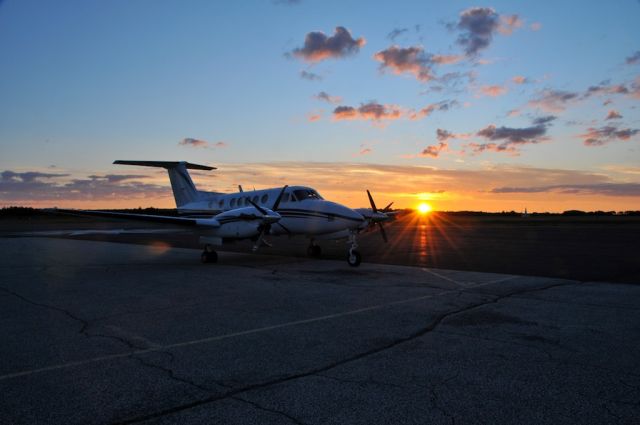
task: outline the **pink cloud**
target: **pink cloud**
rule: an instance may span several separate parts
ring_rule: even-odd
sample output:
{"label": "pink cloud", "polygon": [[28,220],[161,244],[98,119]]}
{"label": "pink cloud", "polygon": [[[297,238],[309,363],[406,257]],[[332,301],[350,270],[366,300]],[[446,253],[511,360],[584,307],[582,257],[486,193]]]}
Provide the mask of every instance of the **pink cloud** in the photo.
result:
{"label": "pink cloud", "polygon": [[503,86],[497,85],[483,85],[485,86],[481,86],[479,90],[481,94],[485,96],[496,97],[501,96],[507,93],[507,88]]}

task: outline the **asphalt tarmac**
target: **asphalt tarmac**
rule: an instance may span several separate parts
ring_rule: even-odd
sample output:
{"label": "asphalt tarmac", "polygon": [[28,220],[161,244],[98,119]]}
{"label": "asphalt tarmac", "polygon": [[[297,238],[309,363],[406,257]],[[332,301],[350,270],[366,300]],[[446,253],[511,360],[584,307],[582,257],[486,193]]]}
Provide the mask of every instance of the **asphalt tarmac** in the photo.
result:
{"label": "asphalt tarmac", "polygon": [[640,414],[640,286],[635,285],[364,263],[355,270],[342,261],[221,252],[219,264],[200,265],[198,251],[155,244],[145,246],[104,242],[34,237],[0,239],[0,424],[62,423],[67,424],[189,423],[224,424],[387,424],[522,423],[551,424],[636,424]]}

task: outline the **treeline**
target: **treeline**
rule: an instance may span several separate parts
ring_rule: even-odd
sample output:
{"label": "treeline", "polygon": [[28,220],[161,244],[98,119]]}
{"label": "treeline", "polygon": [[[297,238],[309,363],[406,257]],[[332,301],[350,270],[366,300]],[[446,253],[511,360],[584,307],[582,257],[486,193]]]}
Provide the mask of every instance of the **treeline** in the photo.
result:
{"label": "treeline", "polygon": [[[28,207],[14,206],[7,207],[0,208],[0,217],[21,217],[44,216],[50,215],[55,212],[55,209],[40,209]],[[104,211],[111,211],[129,213],[152,215],[178,216],[176,209],[142,208],[140,207],[136,209],[110,209]]]}
{"label": "treeline", "polygon": [[[527,213],[526,215],[533,217],[560,216],[640,216],[640,210],[620,211],[592,211],[568,210],[561,213],[541,212],[535,212]],[[521,217],[525,214],[521,212],[517,212],[512,210],[512,211],[491,212],[475,211],[437,211],[436,214],[441,214],[455,216],[477,216],[516,217]],[[413,209],[407,209],[406,212],[413,212]]]}
{"label": "treeline", "polygon": [[[568,210],[561,213],[537,212],[531,212],[526,215],[534,217],[557,216],[640,216],[640,210],[620,211],[592,211]],[[49,215],[54,210],[15,206],[0,208],[0,217],[20,217]],[[439,211],[435,214],[442,214],[454,216],[475,216],[520,217],[524,214],[512,210],[512,211],[493,212],[471,211]],[[136,209],[111,209],[107,211],[153,215],[178,216],[177,209],[143,208],[140,207]],[[406,209],[405,212],[413,212],[413,209]]]}

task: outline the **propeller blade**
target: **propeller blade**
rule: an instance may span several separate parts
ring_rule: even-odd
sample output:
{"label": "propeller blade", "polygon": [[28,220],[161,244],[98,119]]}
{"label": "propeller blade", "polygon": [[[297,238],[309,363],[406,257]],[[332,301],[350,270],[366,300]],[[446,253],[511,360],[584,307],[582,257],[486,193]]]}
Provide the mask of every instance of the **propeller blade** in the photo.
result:
{"label": "propeller blade", "polygon": [[383,223],[378,223],[379,228],[383,239],[385,243],[388,243],[388,239],[386,233],[386,232],[382,224]]}
{"label": "propeller blade", "polygon": [[382,212],[386,212],[385,213],[389,211],[390,207],[394,204],[393,200],[392,202],[388,204],[385,208],[382,209]]}
{"label": "propeller blade", "polygon": [[372,209],[372,210],[375,214],[378,211],[376,207],[375,203],[369,190],[368,189],[366,190]]}
{"label": "propeller blade", "polygon": [[276,212],[278,208],[285,191],[288,187],[288,185],[285,185],[282,189],[272,208],[272,211]]}
{"label": "propeller blade", "polygon": [[266,215],[268,214],[267,211],[255,203],[251,200],[248,200],[251,205],[258,210],[261,214]]}
{"label": "propeller blade", "polygon": [[279,222],[275,223],[277,224],[283,229],[284,229],[287,234],[291,235],[291,231],[285,226]]}

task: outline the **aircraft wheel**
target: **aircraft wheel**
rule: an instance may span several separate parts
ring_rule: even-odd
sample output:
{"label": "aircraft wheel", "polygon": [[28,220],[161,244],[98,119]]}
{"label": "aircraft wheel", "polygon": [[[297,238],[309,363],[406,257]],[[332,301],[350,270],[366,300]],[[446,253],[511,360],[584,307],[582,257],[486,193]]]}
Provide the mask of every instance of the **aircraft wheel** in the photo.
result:
{"label": "aircraft wheel", "polygon": [[347,258],[348,264],[353,267],[356,267],[360,265],[361,261],[362,258],[360,253],[356,250],[353,249],[349,251],[349,254]]}
{"label": "aircraft wheel", "polygon": [[201,259],[202,263],[213,263],[217,262],[217,253],[214,251],[204,251],[201,255]]}
{"label": "aircraft wheel", "polygon": [[320,246],[318,245],[310,245],[308,248],[307,253],[309,256],[314,257],[320,257],[322,251]]}

